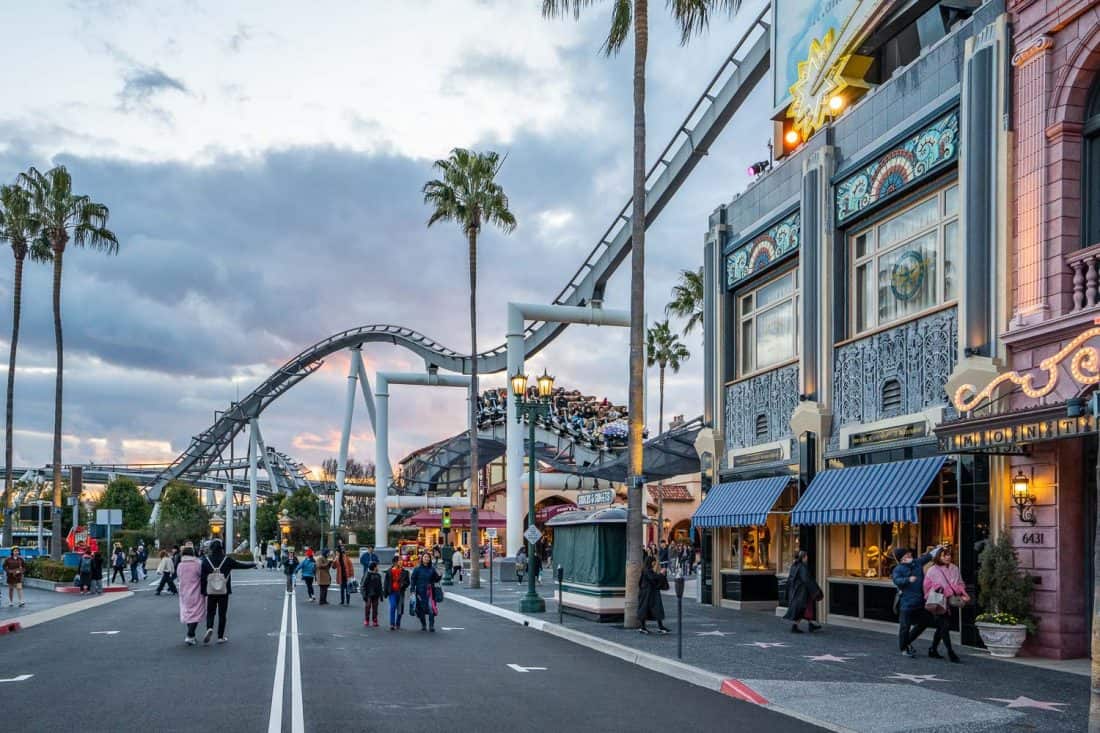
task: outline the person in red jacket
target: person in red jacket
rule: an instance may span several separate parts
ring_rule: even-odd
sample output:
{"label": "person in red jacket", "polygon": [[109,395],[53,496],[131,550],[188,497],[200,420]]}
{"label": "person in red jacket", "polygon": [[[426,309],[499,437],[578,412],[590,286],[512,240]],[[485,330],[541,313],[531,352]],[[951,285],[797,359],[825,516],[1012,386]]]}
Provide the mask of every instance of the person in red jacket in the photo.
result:
{"label": "person in red jacket", "polygon": [[4,560],[3,567],[6,577],[6,582],[9,588],[9,602],[11,606],[15,606],[15,595],[18,594],[19,600],[18,605],[21,607],[25,606],[23,591],[23,580],[26,570],[26,562],[21,556],[19,547],[12,547],[10,556]]}

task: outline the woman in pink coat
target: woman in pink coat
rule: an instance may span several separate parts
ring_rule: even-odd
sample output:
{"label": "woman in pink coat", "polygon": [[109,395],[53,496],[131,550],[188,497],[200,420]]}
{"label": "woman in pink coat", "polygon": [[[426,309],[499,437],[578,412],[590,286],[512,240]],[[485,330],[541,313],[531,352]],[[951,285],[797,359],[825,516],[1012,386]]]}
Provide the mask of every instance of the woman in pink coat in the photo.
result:
{"label": "woman in pink coat", "polygon": [[192,543],[188,542],[183,548],[180,562],[177,571],[179,586],[180,621],[188,626],[185,644],[195,646],[196,642],[195,634],[198,623],[204,619],[206,614],[206,599],[200,592],[201,570],[201,564],[195,553]]}
{"label": "woman in pink coat", "polygon": [[945,596],[946,612],[934,617],[936,629],[932,644],[929,650],[929,657],[943,659],[937,648],[942,640],[946,648],[949,660],[954,663],[961,662],[953,649],[950,637],[950,629],[953,613],[953,608],[949,599],[955,595],[967,604],[970,600],[958,567],[952,563],[952,556],[950,547],[938,547],[932,551],[932,565],[924,574],[923,589],[926,598],[931,590],[940,590]]}

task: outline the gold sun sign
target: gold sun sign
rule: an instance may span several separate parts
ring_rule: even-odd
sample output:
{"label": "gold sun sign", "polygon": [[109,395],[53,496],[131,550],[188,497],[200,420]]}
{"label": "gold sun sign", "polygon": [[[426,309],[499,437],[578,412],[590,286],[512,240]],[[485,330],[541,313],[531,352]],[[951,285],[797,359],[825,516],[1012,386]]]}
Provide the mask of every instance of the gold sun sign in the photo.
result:
{"label": "gold sun sign", "polygon": [[871,63],[871,58],[854,54],[843,54],[831,65],[827,65],[836,45],[836,31],[831,27],[823,38],[811,40],[809,54],[806,60],[798,64],[798,80],[789,88],[793,100],[787,110],[787,117],[793,119],[793,126],[804,141],[824,125],[827,117],[830,113],[830,104],[834,99],[839,99],[841,105],[847,105],[871,86],[863,79]]}
{"label": "gold sun sign", "polygon": [[979,392],[974,385],[964,384],[957,389],[951,401],[960,412],[969,412],[984,400],[990,398],[996,388],[1008,381],[1017,386],[1030,398],[1041,398],[1053,392],[1059,379],[1059,368],[1062,362],[1069,360],[1070,373],[1077,384],[1092,385],[1100,383],[1100,351],[1094,346],[1081,346],[1090,339],[1100,335],[1100,327],[1093,327],[1080,334],[1057,353],[1043,360],[1039,365],[1039,370],[1046,373],[1046,380],[1040,387],[1035,384],[1035,373],[1022,374],[1016,370],[996,377]]}

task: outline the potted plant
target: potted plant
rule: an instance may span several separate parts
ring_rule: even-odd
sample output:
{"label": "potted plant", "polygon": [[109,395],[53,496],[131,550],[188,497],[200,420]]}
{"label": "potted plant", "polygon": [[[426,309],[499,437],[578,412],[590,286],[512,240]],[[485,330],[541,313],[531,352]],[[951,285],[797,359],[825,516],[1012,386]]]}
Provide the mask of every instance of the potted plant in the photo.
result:
{"label": "potted plant", "polygon": [[1002,532],[996,542],[988,543],[980,556],[980,566],[978,578],[979,592],[979,602],[985,611],[977,616],[976,625],[985,646],[994,657],[1015,657],[1029,632],[1035,632],[1036,626],[1031,614],[1034,579],[1020,571],[1017,557],[1008,532]]}

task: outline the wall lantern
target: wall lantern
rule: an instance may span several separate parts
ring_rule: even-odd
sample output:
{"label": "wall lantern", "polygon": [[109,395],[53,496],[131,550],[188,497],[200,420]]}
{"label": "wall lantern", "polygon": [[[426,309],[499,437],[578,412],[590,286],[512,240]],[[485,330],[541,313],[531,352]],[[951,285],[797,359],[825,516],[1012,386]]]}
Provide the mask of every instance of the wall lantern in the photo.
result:
{"label": "wall lantern", "polygon": [[1030,493],[1030,478],[1020,469],[1011,481],[1013,500],[1017,508],[1018,514],[1021,521],[1034,525],[1037,521],[1035,516],[1034,507],[1036,497]]}

